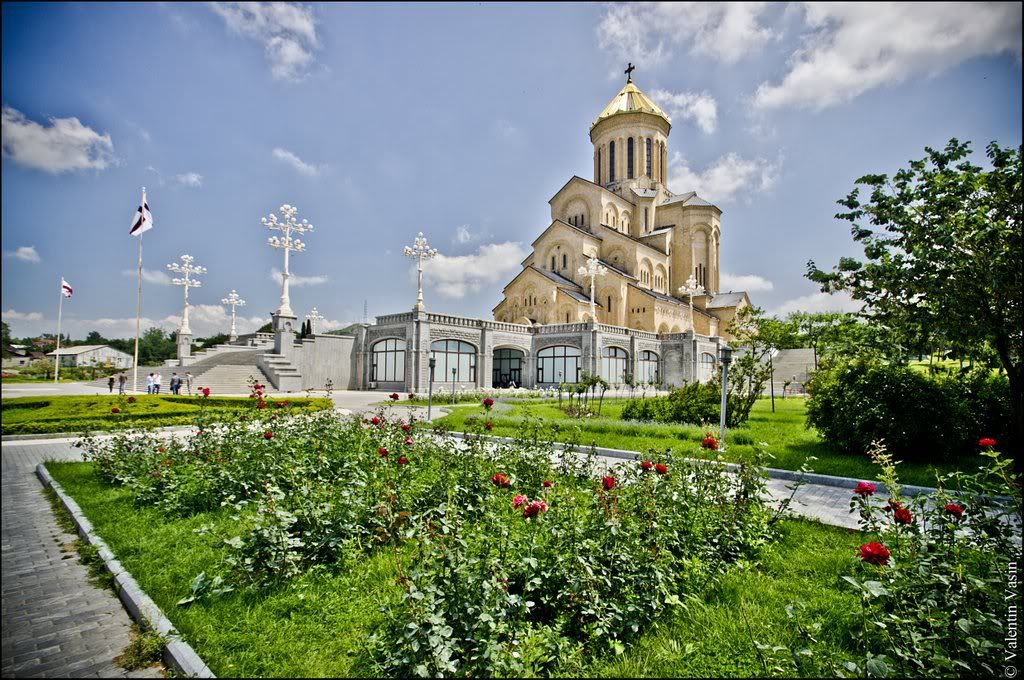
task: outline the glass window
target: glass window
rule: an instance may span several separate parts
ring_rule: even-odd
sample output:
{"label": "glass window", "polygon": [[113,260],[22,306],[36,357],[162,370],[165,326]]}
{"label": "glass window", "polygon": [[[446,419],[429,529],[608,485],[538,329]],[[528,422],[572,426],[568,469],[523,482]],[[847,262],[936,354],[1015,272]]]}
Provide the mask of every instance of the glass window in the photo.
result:
{"label": "glass window", "polygon": [[714,354],[709,353],[705,352],[701,354],[701,362],[702,368],[708,369],[709,371],[713,371],[715,367],[716,362]]}
{"label": "glass window", "polygon": [[579,367],[581,354],[579,349],[569,346],[554,346],[541,349],[537,355],[537,383],[557,383],[561,382],[572,383],[578,382]]}
{"label": "glass window", "polygon": [[511,349],[496,349],[493,354],[492,386],[501,388],[508,387],[513,383],[519,387],[522,383],[521,374],[525,356],[522,351]]}
{"label": "glass window", "polygon": [[373,344],[371,352],[371,381],[378,382],[404,382],[405,356],[406,342],[400,339],[385,339]]}
{"label": "glass window", "polygon": [[607,347],[602,351],[600,375],[606,382],[617,384],[623,382],[627,371],[628,353],[624,349],[617,347]]}
{"label": "glass window", "polygon": [[645,350],[640,353],[636,380],[641,383],[660,383],[659,356],[654,352]]}
{"label": "glass window", "polygon": [[431,343],[431,357],[435,359],[434,382],[441,382],[472,382],[476,382],[476,347],[466,342],[455,340],[439,340]]}
{"label": "glass window", "polygon": [[627,141],[627,178],[632,179],[634,176],[634,140],[631,136]]}
{"label": "glass window", "polygon": [[647,137],[646,142],[646,175],[649,179],[651,177],[652,167],[652,139]]}
{"label": "glass window", "polygon": [[615,179],[615,142],[609,142],[609,181],[614,183]]}

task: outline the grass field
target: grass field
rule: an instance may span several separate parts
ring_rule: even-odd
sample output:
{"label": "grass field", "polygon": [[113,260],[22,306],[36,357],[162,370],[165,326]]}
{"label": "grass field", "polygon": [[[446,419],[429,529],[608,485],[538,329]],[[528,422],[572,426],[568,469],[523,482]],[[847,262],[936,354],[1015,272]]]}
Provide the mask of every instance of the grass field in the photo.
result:
{"label": "grass field", "polygon": [[[24,397],[5,399],[0,403],[2,411],[2,431],[4,435],[19,434],[94,431],[103,431],[133,427],[152,427],[189,424],[194,423],[202,408],[206,408],[209,416],[214,420],[237,417],[240,411],[253,409],[253,403],[249,398],[211,397],[204,401],[198,396],[136,395],[134,403],[129,403],[127,397],[109,396],[74,396]],[[289,409],[320,410],[334,408],[330,399],[288,398]],[[272,408],[275,402],[268,402]]]}
{"label": "grass field", "polygon": [[[819,473],[873,480],[877,471],[865,455],[846,454],[835,450],[820,438],[816,430],[806,427],[804,398],[775,399],[776,412],[772,414],[770,399],[762,398],[753,407],[749,421],[743,427],[727,431],[725,458],[737,462],[749,458],[761,443],[773,458],[767,463],[771,467],[796,470],[811,456],[817,457],[809,464],[812,470]],[[514,436],[520,434],[529,417],[538,417],[561,427],[556,437],[559,441],[569,441],[575,436],[579,444],[645,452],[651,449],[658,451],[667,449],[690,450],[698,446],[706,430],[696,426],[633,422],[619,419],[625,399],[605,399],[600,418],[570,419],[554,402],[511,404],[498,403],[492,413],[493,435]],[[934,487],[936,472],[946,473],[959,469],[975,469],[981,460],[978,456],[957,461],[932,464],[906,463],[900,466],[901,482]],[[477,404],[449,406],[451,414],[434,422],[452,430],[461,431],[470,427],[479,428],[484,418],[484,409]],[[717,425],[709,428],[717,435]]]}
{"label": "grass field", "polygon": [[[356,557],[331,569],[319,567],[298,578],[254,592],[232,594],[184,608],[175,603],[189,594],[189,584],[199,572],[214,573],[220,557],[216,539],[194,533],[194,529],[208,524],[229,537],[234,527],[229,511],[202,513],[178,520],[150,507],[134,507],[129,491],[100,482],[89,463],[49,463],[51,474],[79,504],[119,559],[218,676],[262,676],[335,677],[372,675],[374,671],[367,647],[367,638],[382,622],[381,605],[400,596],[392,554],[386,551]],[[825,623],[820,642],[830,655],[848,656],[849,624],[859,601],[840,578],[856,569],[854,556],[861,539],[858,534],[793,519],[782,523],[781,538],[760,562],[735,569],[701,597],[688,599],[620,656],[592,664],[583,675],[608,677],[757,676],[765,674],[753,642],[787,646],[798,634],[795,622],[787,618],[785,607],[796,600],[807,602],[809,618]]]}

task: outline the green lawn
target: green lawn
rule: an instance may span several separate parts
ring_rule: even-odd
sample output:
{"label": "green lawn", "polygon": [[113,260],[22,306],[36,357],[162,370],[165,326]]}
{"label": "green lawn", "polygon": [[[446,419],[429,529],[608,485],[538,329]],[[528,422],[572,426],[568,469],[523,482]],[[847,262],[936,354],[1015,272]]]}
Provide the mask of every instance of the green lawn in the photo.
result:
{"label": "green lawn", "polygon": [[[150,507],[133,507],[130,491],[100,482],[89,463],[49,463],[51,473],[75,499],[120,560],[218,676],[365,676],[373,674],[365,640],[381,622],[380,606],[401,595],[389,551],[354,558],[334,569],[318,568],[305,575],[254,593],[235,593],[187,608],[177,607],[175,602],[189,594],[189,583],[201,571],[213,572],[221,557],[213,539],[194,533],[194,529],[210,523],[223,534],[233,531],[229,511],[198,514],[187,519],[174,519]],[[859,600],[843,586],[841,575],[853,571],[859,535],[803,521],[784,521],[780,539],[760,563],[733,570],[702,598],[688,600],[615,659],[590,666],[582,675],[667,677],[693,675],[715,677],[763,675],[753,641],[786,646],[797,634],[795,624],[786,617],[785,606],[799,599],[809,604],[809,618],[825,623],[820,643],[834,655],[847,656],[848,625]]]}
{"label": "green lawn", "polygon": [[[818,458],[809,465],[813,471],[833,475],[867,479],[873,479],[878,473],[866,456],[841,453],[823,441],[815,430],[806,427],[804,398],[775,398],[776,412],[772,414],[770,398],[762,398],[754,405],[748,424],[727,432],[725,457],[731,461],[747,460],[762,441],[773,458],[767,463],[770,467],[797,470],[810,455]],[[699,427],[620,420],[620,414],[626,399],[605,399],[600,418],[570,419],[553,400],[543,403],[497,404],[492,414],[493,435],[513,436],[520,435],[529,417],[539,417],[550,423],[557,423],[561,428],[556,436],[559,441],[570,441],[575,435],[580,445],[639,451],[672,449],[695,450],[706,431]],[[900,466],[901,482],[934,487],[936,472],[949,472],[959,469],[975,470],[982,460],[978,457],[965,457],[958,461],[931,464],[905,463]],[[434,422],[454,431],[462,431],[468,427],[479,428],[484,416],[484,409],[477,405],[444,406],[452,411],[448,416]],[[717,435],[717,425],[710,428]]]}
{"label": "green lawn", "polygon": [[[204,407],[212,420],[233,418],[243,411],[250,411],[255,403],[248,398],[214,397],[204,400],[197,396],[137,395],[134,403],[128,403],[128,397],[108,395],[104,396],[74,396],[24,397],[5,399],[0,403],[2,411],[2,431],[4,435],[17,434],[95,431],[103,431],[132,427],[153,427],[174,425],[193,424]],[[320,410],[334,408],[330,399],[290,398],[288,409]],[[268,407],[273,408],[276,402],[270,400]]]}

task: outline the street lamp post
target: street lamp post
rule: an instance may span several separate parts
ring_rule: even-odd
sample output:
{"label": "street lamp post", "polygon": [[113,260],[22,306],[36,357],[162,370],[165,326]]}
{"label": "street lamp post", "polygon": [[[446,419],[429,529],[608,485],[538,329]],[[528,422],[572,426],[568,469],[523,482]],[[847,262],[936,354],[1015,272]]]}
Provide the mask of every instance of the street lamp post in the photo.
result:
{"label": "street lamp post", "polygon": [[590,281],[590,314],[593,322],[597,323],[595,295],[596,278],[601,277],[607,274],[608,270],[605,266],[601,265],[599,261],[596,257],[591,256],[587,261],[586,265],[579,267],[577,273],[583,277],[589,277]]}
{"label": "street lamp post", "polygon": [[422,286],[423,261],[431,259],[438,255],[438,251],[428,246],[427,242],[422,232],[419,232],[415,240],[413,246],[406,246],[404,249],[404,256],[417,260],[418,288],[417,302],[414,308],[415,311],[423,311],[424,307],[423,301]]}
{"label": "street lamp post", "polygon": [[207,268],[193,264],[194,257],[187,254],[180,256],[181,264],[175,263],[167,264],[166,267],[169,271],[183,275],[172,279],[172,284],[183,287],[184,294],[184,300],[182,320],[177,336],[178,359],[180,360],[190,355],[191,351],[191,331],[189,325],[189,289],[201,287],[201,281],[191,277],[206,274]]}
{"label": "street lamp post", "polygon": [[429,370],[430,372],[428,386],[428,409],[427,418],[428,422],[431,421],[432,407],[432,389],[434,378],[434,372],[436,364],[436,360],[434,357],[430,357],[428,361]]}
{"label": "street lamp post", "polygon": [[452,396],[452,402],[453,406],[456,403],[455,398],[455,384],[457,372],[457,367],[452,367],[451,371],[452,375],[452,388],[451,392]]}
{"label": "street lamp post", "polygon": [[320,321],[324,320],[325,317],[321,316],[315,305],[306,317],[310,322],[310,333],[315,336],[318,330],[318,325]]}
{"label": "street lamp post", "polygon": [[692,299],[694,295],[703,295],[705,292],[705,288],[697,282],[695,277],[692,273],[685,282],[683,286],[678,289],[678,292],[688,298],[690,327],[693,337],[693,341],[691,349],[691,383],[696,381],[696,334]]}
{"label": "street lamp post", "polygon": [[236,325],[236,307],[242,307],[246,304],[245,300],[241,299],[236,291],[232,289],[228,296],[222,299],[222,305],[230,306],[231,312],[231,320],[229,336],[229,342],[233,342],[237,340]]}
{"label": "street lamp post", "polygon": [[288,283],[290,278],[289,263],[289,254],[292,250],[297,253],[305,251],[305,243],[299,238],[291,236],[293,233],[303,235],[315,228],[305,218],[299,222],[296,217],[298,211],[297,207],[286,204],[279,207],[280,221],[275,213],[261,219],[261,223],[272,231],[281,231],[281,237],[273,236],[268,238],[268,244],[273,248],[283,250],[283,261],[282,286],[280,304],[276,314],[285,317],[295,317],[290,307],[289,288]]}
{"label": "street lamp post", "polygon": [[720,425],[719,450],[723,452],[727,449],[725,440],[727,407],[728,368],[731,362],[732,349],[727,345],[721,346],[722,383],[720,418]]}

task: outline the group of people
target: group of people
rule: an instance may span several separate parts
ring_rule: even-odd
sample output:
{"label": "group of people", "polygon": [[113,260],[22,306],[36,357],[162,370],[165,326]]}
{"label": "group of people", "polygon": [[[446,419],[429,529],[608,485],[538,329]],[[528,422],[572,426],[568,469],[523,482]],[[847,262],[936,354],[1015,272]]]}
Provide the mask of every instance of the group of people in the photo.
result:
{"label": "group of people", "polygon": [[[170,381],[170,389],[172,394],[178,395],[183,385],[186,387],[188,395],[192,393],[193,377],[189,371],[183,377],[174,372]],[[161,374],[157,372],[152,372],[146,376],[146,388],[147,394],[159,394],[161,386]],[[127,378],[123,371],[117,379],[119,394],[125,394],[125,386]],[[114,388],[115,380],[114,376],[110,376],[108,380],[108,388],[111,394]]]}

